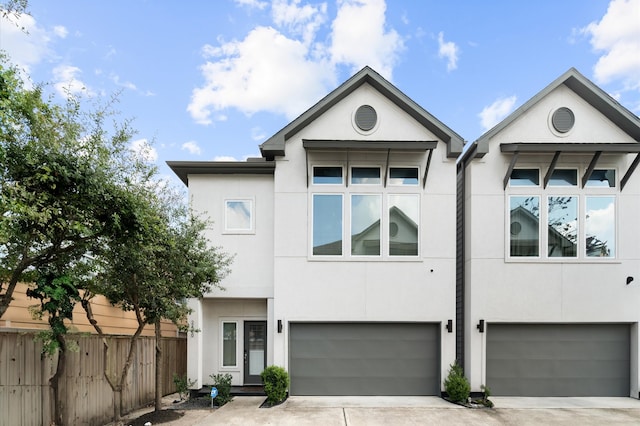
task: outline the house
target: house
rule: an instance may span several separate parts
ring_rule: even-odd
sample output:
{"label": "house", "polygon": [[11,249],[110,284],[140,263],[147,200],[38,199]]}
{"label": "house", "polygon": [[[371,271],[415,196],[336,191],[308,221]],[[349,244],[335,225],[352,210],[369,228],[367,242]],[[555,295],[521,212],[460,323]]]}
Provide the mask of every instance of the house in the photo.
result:
{"label": "house", "polygon": [[441,395],[442,381],[456,357],[456,342],[453,324],[456,313],[456,160],[464,146],[462,138],[367,66],[259,146],[263,157],[242,162],[171,162],[167,163],[188,187],[193,209],[214,221],[206,236],[216,245],[235,255],[231,274],[222,281],[225,291],[215,290],[200,300],[191,300],[190,326],[201,331],[188,335],[188,375],[197,388],[212,382],[211,374],[231,373],[234,385],[259,384],[262,368],[273,363],[285,367],[291,376],[291,395]]}
{"label": "house", "polygon": [[539,396],[639,396],[640,242],[640,180],[636,171],[640,158],[640,120],[574,69],[570,69],[469,146],[459,160],[459,232],[458,309],[456,321],[459,328],[457,352],[474,392],[486,384],[494,395]]}

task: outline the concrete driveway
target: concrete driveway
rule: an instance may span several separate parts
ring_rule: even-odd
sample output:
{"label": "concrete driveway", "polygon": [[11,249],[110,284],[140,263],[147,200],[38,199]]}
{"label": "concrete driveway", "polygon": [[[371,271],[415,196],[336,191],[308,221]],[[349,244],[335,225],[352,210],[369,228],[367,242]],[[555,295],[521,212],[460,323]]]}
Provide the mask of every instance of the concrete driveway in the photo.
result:
{"label": "concrete driveway", "polygon": [[185,412],[185,416],[175,424],[186,425],[330,425],[342,426],[379,425],[552,425],[640,425],[640,401],[629,398],[516,398],[492,397],[495,409],[470,409],[451,404],[437,397],[292,397],[282,405],[271,408],[259,408],[265,397],[235,397],[232,402],[215,411]]}

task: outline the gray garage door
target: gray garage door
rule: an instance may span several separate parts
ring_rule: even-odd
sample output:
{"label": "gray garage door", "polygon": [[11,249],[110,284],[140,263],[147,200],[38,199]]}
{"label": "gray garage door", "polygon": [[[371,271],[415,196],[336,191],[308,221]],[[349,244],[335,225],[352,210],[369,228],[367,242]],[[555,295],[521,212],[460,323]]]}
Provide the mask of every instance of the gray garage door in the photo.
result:
{"label": "gray garage door", "polygon": [[630,329],[628,324],[489,324],[487,331],[487,383],[493,395],[536,396],[629,396],[630,388]]}
{"label": "gray garage door", "polygon": [[290,328],[290,367],[291,385],[290,390],[292,395],[440,395],[440,333],[438,324],[410,323],[291,323]]}

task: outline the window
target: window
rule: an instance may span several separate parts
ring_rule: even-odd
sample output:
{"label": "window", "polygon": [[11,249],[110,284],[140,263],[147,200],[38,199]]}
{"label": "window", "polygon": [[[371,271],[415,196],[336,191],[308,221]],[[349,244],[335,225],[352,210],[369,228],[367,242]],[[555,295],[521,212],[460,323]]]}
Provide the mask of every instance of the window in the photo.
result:
{"label": "window", "polygon": [[580,172],[585,172],[575,169],[556,169],[551,175],[546,190],[535,184],[538,176],[537,169],[517,169],[512,172],[508,201],[510,218],[507,231],[509,248],[509,257],[523,259],[527,258],[577,260],[616,257],[616,221],[615,204],[616,171],[612,169],[598,169],[594,170],[582,189],[579,180]]}
{"label": "window", "polygon": [[222,367],[237,367],[237,322],[222,322]]}
{"label": "window", "polygon": [[313,184],[337,184],[339,185],[343,183],[343,171],[342,167],[321,167],[317,166],[313,168]]}
{"label": "window", "polygon": [[381,215],[382,197],[378,194],[370,195],[351,195],[351,254],[356,256],[361,255],[376,256],[380,256],[381,228]]}
{"label": "window", "polygon": [[509,186],[539,186],[540,181],[539,176],[539,169],[514,169],[511,174],[509,182]]}
{"label": "window", "polygon": [[381,183],[380,174],[380,167],[353,167],[351,170],[351,184],[363,184],[378,185]]}
{"label": "window", "polygon": [[612,188],[616,186],[616,174],[614,169],[597,169],[593,171],[586,184],[587,187],[608,187]]}
{"label": "window", "polygon": [[329,255],[338,256],[342,255],[342,238],[343,228],[342,221],[343,213],[342,202],[343,198],[341,194],[313,194],[313,255]]}
{"label": "window", "polygon": [[414,167],[391,167],[389,170],[389,183],[392,185],[419,185],[418,174],[418,168]]}
{"label": "window", "polygon": [[253,221],[253,200],[247,199],[235,199],[231,200],[225,200],[225,231],[233,233],[242,233],[251,232],[254,230]]}
{"label": "window", "polygon": [[588,196],[586,200],[585,225],[586,239],[586,256],[591,257],[615,257],[615,197],[611,196]]}
{"label": "window", "polygon": [[[336,186],[323,188],[324,182],[314,180],[318,184],[312,185],[310,198],[311,208],[311,255],[319,257],[368,258],[384,259],[406,257],[415,257],[419,255],[420,194],[415,193],[419,180],[419,167],[389,167],[389,177],[393,185],[382,185],[382,166],[366,166],[354,165],[349,168],[349,185],[342,185],[340,193],[336,193]],[[335,174],[343,172],[341,167],[314,166],[314,177],[317,170],[335,169]]]}

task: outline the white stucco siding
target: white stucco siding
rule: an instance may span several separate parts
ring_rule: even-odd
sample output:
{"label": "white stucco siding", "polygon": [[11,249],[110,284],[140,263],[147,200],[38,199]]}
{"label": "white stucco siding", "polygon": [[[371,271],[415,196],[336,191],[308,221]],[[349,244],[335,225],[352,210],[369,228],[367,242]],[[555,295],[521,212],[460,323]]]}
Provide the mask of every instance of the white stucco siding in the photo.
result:
{"label": "white stucco siding", "polygon": [[[212,245],[220,247],[222,251],[235,256],[230,267],[230,273],[221,283],[225,291],[216,290],[210,295],[217,297],[273,297],[273,247],[274,243],[273,230],[273,175],[191,175],[189,179],[190,196],[194,211],[207,216],[213,223],[206,232],[206,236]],[[225,200],[252,200],[255,231],[247,233],[225,232]]]}
{"label": "white stucco siding", "polygon": [[[616,126],[607,118],[574,92],[562,84],[502,130],[490,143],[490,150],[499,151],[499,142],[554,142],[567,143],[572,142],[585,143],[592,142],[596,143],[609,142],[635,142],[632,138]],[[573,111],[575,119],[575,125],[569,132],[563,135],[554,132],[551,128],[550,119],[553,112],[562,107],[567,107]]]}

